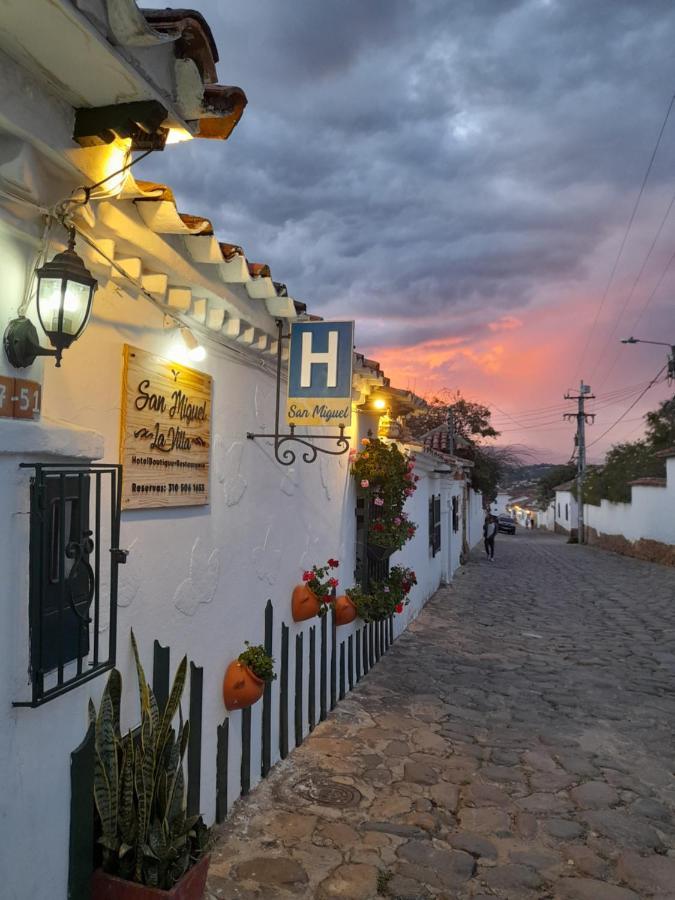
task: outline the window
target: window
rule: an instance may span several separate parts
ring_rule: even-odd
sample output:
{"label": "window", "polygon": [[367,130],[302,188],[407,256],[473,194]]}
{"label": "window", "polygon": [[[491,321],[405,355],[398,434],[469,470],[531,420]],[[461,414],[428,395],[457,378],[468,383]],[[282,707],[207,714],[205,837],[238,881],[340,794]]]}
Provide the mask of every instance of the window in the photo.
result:
{"label": "window", "polygon": [[[30,484],[30,546],[29,596],[31,701],[14,704],[22,706],[37,706],[110,669],[115,664],[117,579],[118,565],[126,560],[126,552],[119,549],[121,466],[94,465],[88,466],[35,464]],[[107,625],[107,647],[101,646],[100,631],[103,624]]]}
{"label": "window", "polygon": [[569,518],[569,505],[567,502],[565,505],[565,520],[567,521]]}
{"label": "window", "polygon": [[557,507],[557,513],[559,519],[561,515],[561,509],[560,502],[558,502]]}
{"label": "window", "polygon": [[357,545],[355,578],[363,590],[367,591],[371,583],[385,580],[389,574],[390,562],[390,553],[368,540],[369,521],[375,514],[376,509],[372,498],[368,504],[366,497],[358,497],[356,510],[357,524]]}
{"label": "window", "polygon": [[441,500],[440,495],[432,495],[429,499],[429,547],[433,558],[441,550]]}
{"label": "window", "polygon": [[459,530],[459,498],[456,496],[452,496],[452,528],[454,533],[457,533]]}

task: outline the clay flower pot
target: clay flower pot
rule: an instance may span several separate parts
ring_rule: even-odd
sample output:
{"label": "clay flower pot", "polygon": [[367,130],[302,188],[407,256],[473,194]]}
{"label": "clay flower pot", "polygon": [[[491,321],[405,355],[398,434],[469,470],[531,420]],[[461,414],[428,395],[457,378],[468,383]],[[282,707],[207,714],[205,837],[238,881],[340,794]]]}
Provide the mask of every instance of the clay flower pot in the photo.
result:
{"label": "clay flower pot", "polygon": [[264,681],[256,676],[250,668],[238,660],[234,660],[229,665],[226,671],[223,684],[223,696],[225,705],[228,710],[243,709],[251,706],[262,697],[264,689]]}
{"label": "clay flower pot", "polygon": [[292,614],[294,621],[299,622],[312,618],[318,615],[320,607],[320,603],[317,597],[309,588],[306,584],[299,584],[294,589],[292,595]]}
{"label": "clay flower pot", "polygon": [[349,624],[357,618],[357,610],[355,606],[348,596],[343,595],[336,598],[334,603],[335,621],[337,626]]}
{"label": "clay flower pot", "polygon": [[94,872],[91,883],[91,900],[202,900],[205,891],[209,860],[209,856],[204,856],[193,867],[188,870],[172,889],[168,891],[142,885],[107,874],[99,868]]}

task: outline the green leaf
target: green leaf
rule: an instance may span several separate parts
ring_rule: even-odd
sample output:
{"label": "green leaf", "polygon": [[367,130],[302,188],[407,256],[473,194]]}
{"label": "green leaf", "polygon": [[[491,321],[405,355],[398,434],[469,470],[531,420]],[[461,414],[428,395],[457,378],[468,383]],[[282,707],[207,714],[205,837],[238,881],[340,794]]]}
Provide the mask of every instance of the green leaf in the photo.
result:
{"label": "green leaf", "polygon": [[169,735],[171,724],[178,710],[187,675],[187,657],[184,656],[177,669],[170,694],[161,718],[161,722],[159,736],[157,743],[158,753],[162,754]]}

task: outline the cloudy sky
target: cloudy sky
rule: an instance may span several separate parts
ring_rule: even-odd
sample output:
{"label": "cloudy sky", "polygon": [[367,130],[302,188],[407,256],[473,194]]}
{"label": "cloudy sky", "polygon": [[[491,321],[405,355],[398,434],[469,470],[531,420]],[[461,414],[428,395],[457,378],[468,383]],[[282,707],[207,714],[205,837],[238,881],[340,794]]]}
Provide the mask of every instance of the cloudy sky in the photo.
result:
{"label": "cloudy sky", "polygon": [[[618,339],[629,335],[675,342],[675,264],[666,268],[675,248],[675,209],[658,231],[675,191],[675,109],[667,121],[648,181],[620,256],[621,244],[675,87],[675,7],[668,0],[250,0],[192,0],[211,25],[220,51],[219,80],[245,89],[250,104],[228,143],[196,141],[174,147],[142,164],[141,175],[171,183],[183,211],[210,216],[220,239],[242,245],[251,261],[270,263],[274,277],[314,312],[330,318],[356,318],[358,348],[380,361],[394,384],[427,395],[454,390],[491,405],[504,442],[526,443],[548,458],[566,458],[572,449],[573,427],[561,423],[564,392],[585,377],[599,397],[591,441],[613,423],[665,361],[665,348],[621,345]],[[594,458],[615,441],[640,436],[642,413],[670,394],[666,385],[657,385],[590,453]]]}

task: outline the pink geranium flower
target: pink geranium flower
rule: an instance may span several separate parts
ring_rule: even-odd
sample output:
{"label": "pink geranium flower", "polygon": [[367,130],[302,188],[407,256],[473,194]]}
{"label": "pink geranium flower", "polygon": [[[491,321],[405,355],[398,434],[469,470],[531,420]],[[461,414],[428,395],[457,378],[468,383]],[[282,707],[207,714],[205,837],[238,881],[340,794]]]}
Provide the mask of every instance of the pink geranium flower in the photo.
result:
{"label": "pink geranium flower", "polygon": [[360,483],[361,488],[365,488],[364,489],[369,487],[369,483],[368,479],[362,479]]}
{"label": "pink geranium flower", "polygon": [[374,498],[374,504],[379,507],[384,506],[385,500],[379,497]]}

